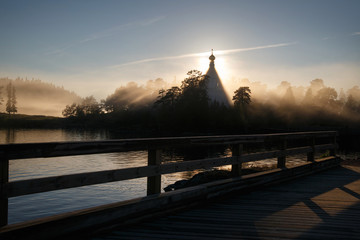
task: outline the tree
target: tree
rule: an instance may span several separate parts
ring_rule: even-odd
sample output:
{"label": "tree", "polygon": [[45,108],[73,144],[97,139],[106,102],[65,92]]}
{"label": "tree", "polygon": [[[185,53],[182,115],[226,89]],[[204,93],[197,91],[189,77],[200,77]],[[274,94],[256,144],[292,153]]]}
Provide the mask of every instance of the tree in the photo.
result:
{"label": "tree", "polygon": [[101,109],[100,105],[97,101],[93,96],[89,96],[84,99],[81,105],[84,113],[84,115],[97,115],[101,113]]}
{"label": "tree", "polygon": [[281,102],[282,104],[283,105],[288,106],[295,105],[296,103],[294,95],[292,89],[292,87],[288,87],[283,97]]}
{"label": "tree", "polygon": [[11,80],[10,82],[7,86],[7,95],[6,112],[10,113],[9,114],[13,113],[14,115],[17,111],[16,103],[17,105],[16,96],[16,91],[14,85],[13,87]]}
{"label": "tree", "polygon": [[325,87],[324,82],[322,79],[315,79],[310,82],[310,87],[312,90],[313,94],[315,94],[315,96],[318,92],[320,90]]}
{"label": "tree", "polygon": [[159,90],[159,93],[158,100],[154,103],[158,105],[159,104],[163,106],[169,106],[172,108],[174,108],[179,99],[179,98],[181,95],[181,90],[180,88],[176,86],[166,90],[163,89]]}
{"label": "tree", "polygon": [[172,128],[177,127],[177,129],[182,128],[188,130],[198,130],[201,128],[206,128],[207,124],[209,108],[209,101],[207,91],[207,82],[208,76],[202,74],[202,72],[197,70],[192,70],[187,73],[188,77],[182,81],[181,87],[175,86],[166,90],[159,90],[157,99],[154,104],[158,111],[159,126],[163,127],[165,125]]}
{"label": "tree", "polygon": [[184,107],[194,108],[194,106],[199,106],[199,105],[203,106],[208,104],[208,99],[207,90],[206,86],[208,77],[206,75],[202,75],[202,72],[197,70],[192,70],[187,73],[188,78],[184,79],[180,88],[175,86],[166,90],[162,89],[159,92],[158,100],[155,103],[155,105],[170,106],[174,107],[176,105],[179,107],[183,106]]}
{"label": "tree", "polygon": [[351,95],[350,94],[346,102],[344,107],[348,112],[353,113],[360,113],[360,102],[356,101],[354,97]]}
{"label": "tree", "polygon": [[342,87],[339,94],[339,102],[341,105],[342,107],[346,102],[346,96]]}
{"label": "tree", "polygon": [[162,84],[162,80],[157,80],[153,82],[148,81],[147,87],[140,86],[134,82],[131,82],[126,85],[116,89],[114,93],[108,96],[103,102],[104,107],[107,112],[120,112],[129,110],[140,109],[150,106],[153,104],[156,98],[156,94],[160,88],[155,89]]}
{"label": "tree", "polygon": [[79,104],[74,103],[66,106],[62,113],[64,117],[76,117],[80,118],[86,116],[94,116],[98,115],[102,113],[102,110],[101,106],[96,100],[93,96],[88,96],[90,97],[87,97]]}
{"label": "tree", "polygon": [[313,91],[312,93],[312,88],[308,88],[308,90],[306,92],[302,103],[305,105],[312,105],[314,100]]}
{"label": "tree", "polygon": [[278,95],[280,96],[285,94],[287,90],[291,87],[291,84],[287,81],[282,81],[279,86],[278,86],[276,90]]}
{"label": "tree", "polygon": [[1,85],[0,87],[0,105],[2,105],[3,100],[2,95],[2,91],[3,87]]}
{"label": "tree", "polygon": [[317,92],[316,99],[320,105],[329,106],[333,106],[333,105],[336,101],[337,97],[337,93],[335,89],[333,88],[327,87],[325,87],[321,89]]}
{"label": "tree", "polygon": [[207,75],[202,75],[202,72],[197,70],[192,70],[187,73],[188,77],[187,78],[183,80],[181,87],[182,92],[181,97],[181,101],[187,101],[197,103],[203,105],[208,103],[207,85],[208,77]]}
{"label": "tree", "polygon": [[352,88],[347,91],[347,94],[348,96],[353,95],[351,96],[355,99],[353,100],[360,101],[360,90],[359,86],[353,86]]}
{"label": "tree", "polygon": [[243,109],[245,106],[250,104],[251,100],[251,91],[249,87],[241,87],[235,91],[232,99],[234,102],[234,106],[239,109]]}

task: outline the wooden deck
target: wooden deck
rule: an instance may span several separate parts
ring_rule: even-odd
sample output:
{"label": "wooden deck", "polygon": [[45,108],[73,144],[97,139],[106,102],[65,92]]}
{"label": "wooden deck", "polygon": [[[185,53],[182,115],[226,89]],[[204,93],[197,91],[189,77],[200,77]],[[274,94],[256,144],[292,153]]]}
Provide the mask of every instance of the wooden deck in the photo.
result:
{"label": "wooden deck", "polygon": [[340,166],[329,170],[249,193],[233,195],[229,198],[220,201],[207,204],[201,207],[140,224],[136,226],[118,229],[103,235],[91,238],[92,240],[119,239],[360,239],[360,167],[348,166]]}

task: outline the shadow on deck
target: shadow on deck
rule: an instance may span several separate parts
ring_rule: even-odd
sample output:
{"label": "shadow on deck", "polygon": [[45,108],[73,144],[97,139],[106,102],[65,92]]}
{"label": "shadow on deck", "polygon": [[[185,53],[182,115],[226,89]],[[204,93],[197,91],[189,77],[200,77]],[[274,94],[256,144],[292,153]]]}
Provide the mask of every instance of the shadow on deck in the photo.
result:
{"label": "shadow on deck", "polygon": [[91,238],[95,240],[106,239],[359,239],[360,233],[360,167],[340,166],[326,171],[280,184],[271,186],[261,190],[243,194],[233,194],[228,198],[173,215],[146,222],[136,226],[129,226],[125,228],[120,228],[111,232]]}

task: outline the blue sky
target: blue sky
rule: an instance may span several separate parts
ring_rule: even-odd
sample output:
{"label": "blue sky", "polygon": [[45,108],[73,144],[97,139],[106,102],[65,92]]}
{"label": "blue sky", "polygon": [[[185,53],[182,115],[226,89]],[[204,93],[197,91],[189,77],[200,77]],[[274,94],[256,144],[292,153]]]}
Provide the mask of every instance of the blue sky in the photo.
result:
{"label": "blue sky", "polygon": [[215,64],[225,84],[232,79],[247,78],[251,81],[260,81],[274,88],[282,81],[288,81],[295,86],[307,86],[314,78],[322,78],[328,86],[347,89],[360,83],[360,1],[340,0],[336,1],[326,0],[240,1],[203,1],[199,0],[185,1],[166,0],[161,1],[21,1],[0,1],[0,77],[18,77],[36,78],[62,86],[83,96],[93,95],[100,99],[110,94],[118,87],[132,80],[141,84],[148,80],[160,77],[169,82],[184,80],[187,70],[196,69],[207,71],[209,51],[213,48],[217,57]]}

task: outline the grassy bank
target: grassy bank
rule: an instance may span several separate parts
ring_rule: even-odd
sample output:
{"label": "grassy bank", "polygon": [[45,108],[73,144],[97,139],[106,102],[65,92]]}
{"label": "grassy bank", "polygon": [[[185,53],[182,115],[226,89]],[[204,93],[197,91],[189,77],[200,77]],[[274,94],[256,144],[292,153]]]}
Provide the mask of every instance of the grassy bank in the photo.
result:
{"label": "grassy bank", "polygon": [[35,115],[13,114],[9,115],[11,114],[0,113],[0,127],[3,128],[61,128],[65,126],[65,119],[57,117],[39,115]]}

